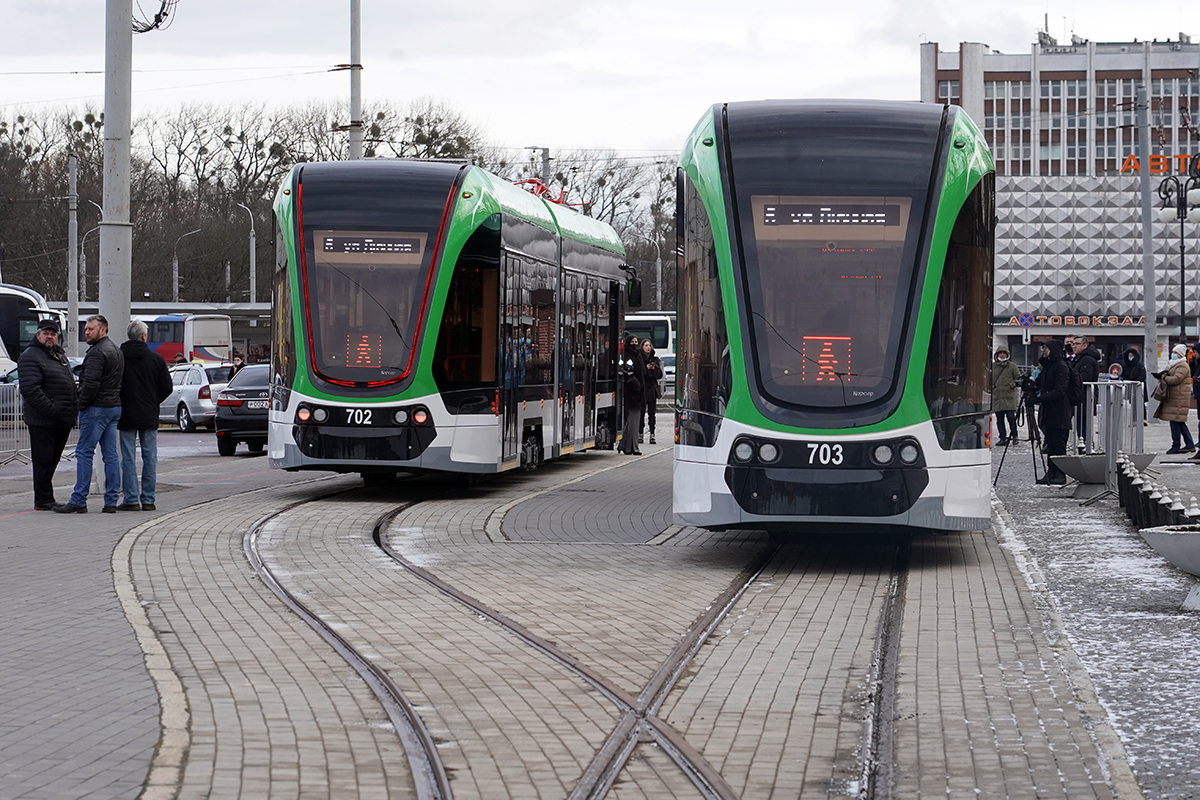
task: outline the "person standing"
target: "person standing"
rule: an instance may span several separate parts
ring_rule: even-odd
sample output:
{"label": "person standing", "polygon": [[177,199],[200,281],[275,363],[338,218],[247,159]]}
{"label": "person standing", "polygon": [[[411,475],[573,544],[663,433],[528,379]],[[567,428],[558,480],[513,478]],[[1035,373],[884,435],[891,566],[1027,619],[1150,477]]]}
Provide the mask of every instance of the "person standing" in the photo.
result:
{"label": "person standing", "polygon": [[79,385],[79,418],[80,432],[75,451],[77,474],[74,490],[67,504],[54,506],[52,510],[58,513],[86,513],[96,445],[100,445],[105,474],[104,513],[115,513],[120,495],[120,477],[117,424],[121,414],[121,390],[125,362],[120,350],[109,338],[107,319],[99,314],[87,318],[84,331],[85,340],[90,346],[82,366]]}
{"label": "person standing", "polygon": [[655,443],[655,435],[657,400],[661,395],[661,387],[660,382],[664,374],[661,361],[656,355],[652,342],[648,339],[643,339],[641,347],[646,374],[644,381],[644,406],[639,425],[638,443],[643,442],[643,432],[648,426],[649,440],[650,445]]}
{"label": "person standing", "polygon": [[998,446],[1005,446],[1018,439],[1017,431],[1016,414],[1019,402],[1018,391],[1020,372],[1017,366],[1012,363],[1008,348],[1001,346],[996,350],[992,370],[992,406],[996,416],[999,435]]}
{"label": "person standing", "polygon": [[1040,422],[1046,438],[1046,452],[1049,457],[1049,466],[1045,475],[1035,482],[1044,485],[1062,485],[1066,483],[1066,475],[1053,460],[1054,455],[1065,455],[1071,426],[1072,408],[1068,400],[1071,367],[1066,363],[1062,342],[1051,340],[1045,344],[1045,365],[1038,400],[1041,405]]}
{"label": "person standing", "polygon": [[645,372],[641,351],[636,337],[630,336],[626,341],[619,370],[623,380],[623,399],[624,421],[619,449],[623,454],[642,455],[637,445],[638,425],[645,402],[644,386]]}
{"label": "person standing", "polygon": [[1172,348],[1172,356],[1165,370],[1153,375],[1168,386],[1168,397],[1160,403],[1154,414],[1155,418],[1166,420],[1170,423],[1172,446],[1165,453],[1173,454],[1194,452],[1195,447],[1187,426],[1191,397],[1191,373],[1186,360],[1187,348],[1181,344]]}
{"label": "person standing", "polygon": [[[1075,336],[1072,342],[1074,353],[1074,359],[1070,366],[1079,374],[1083,384],[1098,382],[1100,373],[1100,363],[1103,356],[1097,348],[1091,346],[1087,336]],[[1094,408],[1085,408],[1086,402],[1086,396],[1084,403],[1075,407],[1075,425],[1080,447],[1084,446],[1090,431]]]}
{"label": "person standing", "polygon": [[22,413],[30,438],[35,510],[49,510],[56,505],[53,490],[53,477],[76,419],[78,404],[74,379],[68,359],[58,342],[60,329],[56,320],[42,320],[39,324],[34,339],[18,359],[19,389],[22,396]]}
{"label": "person standing", "polygon": [[[127,330],[128,340],[119,347],[124,360],[124,371],[121,389],[121,415],[117,426],[120,442],[123,501],[118,510],[155,510],[158,417],[160,404],[174,391],[169,370],[164,359],[147,346],[148,328],[144,322],[133,320]],[[136,450],[140,440],[142,470],[140,493],[136,465]]]}

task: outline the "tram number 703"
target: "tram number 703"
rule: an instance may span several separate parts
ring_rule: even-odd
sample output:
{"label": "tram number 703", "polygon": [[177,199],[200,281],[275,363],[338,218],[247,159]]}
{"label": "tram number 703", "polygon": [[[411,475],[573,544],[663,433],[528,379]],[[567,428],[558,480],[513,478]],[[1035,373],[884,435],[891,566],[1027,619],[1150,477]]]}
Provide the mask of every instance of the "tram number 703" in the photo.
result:
{"label": "tram number 703", "polygon": [[844,459],[842,444],[827,444],[807,443],[810,464],[831,465],[838,465],[842,464]]}
{"label": "tram number 703", "polygon": [[347,408],[345,410],[347,415],[346,424],[351,425],[371,425],[372,421],[372,409],[359,409]]}

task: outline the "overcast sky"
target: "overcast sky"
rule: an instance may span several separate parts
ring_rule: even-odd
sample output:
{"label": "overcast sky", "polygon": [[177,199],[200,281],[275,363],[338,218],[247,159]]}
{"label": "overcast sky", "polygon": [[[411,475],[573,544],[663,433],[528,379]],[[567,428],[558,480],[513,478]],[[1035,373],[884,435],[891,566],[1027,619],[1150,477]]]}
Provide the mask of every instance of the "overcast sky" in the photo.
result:
{"label": "overcast sky", "polygon": [[[919,43],[932,40],[953,51],[960,41],[981,41],[1002,52],[1026,53],[1048,14],[1050,32],[1061,40],[1072,32],[1098,42],[1175,38],[1181,30],[1200,40],[1200,7],[1195,3],[1138,5],[1109,1],[952,3],[927,0],[860,0],[856,2],[719,2],[715,0],[593,0],[586,2],[536,0],[429,2],[362,0],[362,96],[402,102],[422,95],[444,100],[483,127],[489,142],[510,147],[609,148],[625,152],[677,151],[696,120],[713,102],[793,97],[918,98]],[[134,37],[134,114],[188,102],[263,101],[271,104],[348,98],[349,73],[325,71],[349,60],[349,0],[179,0],[170,28]],[[101,0],[0,0],[3,46],[0,50],[0,118],[51,106],[102,107],[105,3]],[[139,0],[151,16],[158,0]],[[35,75],[31,72],[69,72],[77,74]]]}

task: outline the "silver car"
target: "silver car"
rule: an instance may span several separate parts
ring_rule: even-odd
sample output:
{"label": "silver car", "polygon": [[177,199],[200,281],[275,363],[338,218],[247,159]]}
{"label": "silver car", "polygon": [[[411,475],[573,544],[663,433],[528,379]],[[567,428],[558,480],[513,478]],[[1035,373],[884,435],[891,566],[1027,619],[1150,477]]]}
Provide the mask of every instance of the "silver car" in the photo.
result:
{"label": "silver car", "polygon": [[232,365],[206,365],[191,363],[173,365],[170,369],[173,385],[173,393],[160,405],[159,420],[176,423],[183,432],[192,432],[201,424],[213,429],[215,422],[217,397],[230,379]]}

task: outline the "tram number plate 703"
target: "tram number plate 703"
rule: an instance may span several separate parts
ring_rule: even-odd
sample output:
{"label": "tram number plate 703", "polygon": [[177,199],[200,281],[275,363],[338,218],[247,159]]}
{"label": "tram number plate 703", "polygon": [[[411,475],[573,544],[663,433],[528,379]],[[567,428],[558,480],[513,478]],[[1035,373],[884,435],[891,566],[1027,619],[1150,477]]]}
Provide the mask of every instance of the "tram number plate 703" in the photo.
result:
{"label": "tram number plate 703", "polygon": [[350,425],[372,425],[373,409],[366,409],[347,408],[343,410],[346,412],[345,424]]}
{"label": "tram number plate 703", "polygon": [[809,464],[826,466],[833,465],[841,465],[844,460],[844,450],[842,444],[814,443],[807,443]]}

